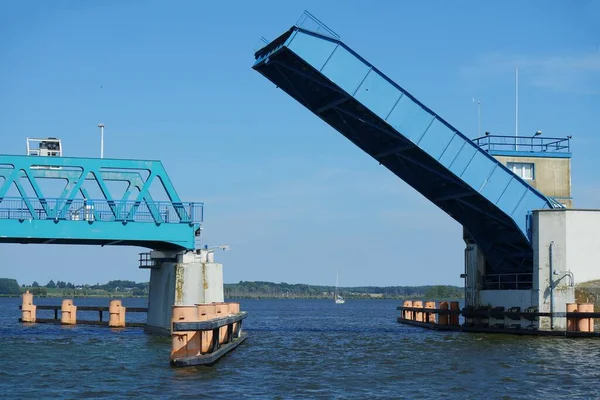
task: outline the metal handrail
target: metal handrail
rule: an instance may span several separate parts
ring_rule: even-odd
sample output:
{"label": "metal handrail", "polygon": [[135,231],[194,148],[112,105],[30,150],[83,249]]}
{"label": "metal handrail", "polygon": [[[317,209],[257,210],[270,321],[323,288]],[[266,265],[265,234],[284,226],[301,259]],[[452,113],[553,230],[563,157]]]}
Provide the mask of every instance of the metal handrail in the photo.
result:
{"label": "metal handrail", "polygon": [[142,222],[165,223],[201,223],[203,219],[203,203],[196,202],[147,201],[92,199],[78,199],[72,200],[53,198],[6,197],[0,199],[0,219],[37,220],[64,220],[92,222],[96,221],[109,222]]}
{"label": "metal handrail", "polygon": [[[300,28],[322,34],[339,40],[341,38],[338,34],[328,27],[317,18],[309,12],[305,10],[301,16],[297,21],[296,26]],[[316,24],[316,28],[312,26]]]}
{"label": "metal handrail", "polygon": [[[503,289],[508,290],[528,289],[532,287],[533,283],[533,275],[530,273],[508,273],[504,274],[486,274],[483,278],[483,289],[492,290],[494,289],[499,290]],[[520,280],[519,277],[523,277]]]}
{"label": "metal handrail", "polygon": [[474,143],[484,150],[493,151],[503,151],[538,152],[549,152],[570,153],[570,137],[565,138],[543,137],[538,136],[526,137],[520,137],[500,135],[487,135],[473,139]]}

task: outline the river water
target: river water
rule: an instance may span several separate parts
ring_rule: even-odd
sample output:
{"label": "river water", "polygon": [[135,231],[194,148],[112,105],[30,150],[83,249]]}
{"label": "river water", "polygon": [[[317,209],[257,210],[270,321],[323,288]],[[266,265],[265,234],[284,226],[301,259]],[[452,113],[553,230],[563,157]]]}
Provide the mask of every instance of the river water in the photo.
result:
{"label": "river water", "polygon": [[[148,335],[138,328],[119,330],[81,325],[73,327],[45,324],[27,326],[18,323],[20,298],[0,298],[0,398],[14,399],[23,398],[184,398],[347,399],[403,398],[412,399],[442,398],[447,399],[507,399],[600,398],[600,340],[437,332],[401,325],[396,322],[398,301],[382,300],[349,300],[342,306],[323,300],[240,300],[242,309],[250,313],[243,326],[250,336],[243,344],[212,367],[173,369],[169,364],[170,339]],[[75,299],[76,305],[108,305],[108,299]],[[125,306],[146,306],[146,299],[125,299]],[[35,299],[36,304],[59,304],[59,299]],[[98,313],[78,314],[79,319],[96,319]],[[40,311],[38,317],[50,316],[51,311]]]}

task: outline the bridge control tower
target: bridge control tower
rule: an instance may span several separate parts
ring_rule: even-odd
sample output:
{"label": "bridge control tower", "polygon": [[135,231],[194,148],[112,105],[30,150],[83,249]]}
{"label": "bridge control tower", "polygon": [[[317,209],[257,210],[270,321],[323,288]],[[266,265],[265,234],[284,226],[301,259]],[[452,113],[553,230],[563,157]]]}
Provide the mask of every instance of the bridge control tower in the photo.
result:
{"label": "bridge control tower", "polygon": [[[571,166],[570,137],[563,138],[543,137],[542,132],[538,131],[530,137],[521,137],[486,134],[473,140],[481,149],[492,156],[524,181],[558,203],[567,208],[571,208],[572,204],[571,189]],[[476,289],[519,289],[530,288],[533,282],[532,275],[526,271],[519,271],[515,273],[490,273],[491,269],[480,247],[476,243],[475,239],[466,228],[463,236],[467,246],[465,254],[466,303],[476,306],[479,302],[474,299]],[[477,268],[470,264],[478,264]]]}
{"label": "bridge control tower", "polygon": [[[543,194],[561,204],[566,209],[571,209],[573,205],[571,193],[571,157],[570,136],[562,138],[543,136],[540,130],[529,137],[521,137],[487,134],[473,140],[479,147],[504,165],[507,169]],[[465,252],[465,274],[461,275],[465,278],[465,301],[468,306],[477,307],[489,305],[499,305],[499,296],[510,297],[522,291],[539,291],[540,278],[536,266],[531,272],[523,271],[515,273],[489,273],[490,267],[483,252],[473,237],[464,228]],[[537,303],[539,300],[525,292],[524,299],[512,301],[519,306],[527,308]],[[528,232],[533,237],[539,237],[539,232],[533,232],[534,215],[539,224],[539,213],[532,209],[529,217]],[[569,292],[566,296],[573,302],[574,292],[572,287],[566,287],[561,293]],[[562,208],[555,208],[559,213]],[[549,290],[550,278],[547,283]],[[562,271],[563,276],[568,271]],[[539,254],[535,258],[540,259]]]}
{"label": "bridge control tower", "polygon": [[571,135],[564,138],[544,137],[541,131],[537,131],[532,137],[522,137],[494,135],[488,133],[484,136],[474,139],[475,144],[498,160],[516,175],[523,179],[530,185],[549,197],[553,198],[567,208],[572,208],[571,185],[571,152],[570,145]]}

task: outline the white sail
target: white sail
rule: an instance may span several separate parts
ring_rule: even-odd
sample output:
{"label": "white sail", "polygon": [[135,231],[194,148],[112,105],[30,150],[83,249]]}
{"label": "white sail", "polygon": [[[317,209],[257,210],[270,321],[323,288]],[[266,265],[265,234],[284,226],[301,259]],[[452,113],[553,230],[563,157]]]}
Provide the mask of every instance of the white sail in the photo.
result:
{"label": "white sail", "polygon": [[345,301],[341,295],[340,296],[338,292],[339,280],[339,270],[338,268],[336,275],[336,284],[334,294],[335,303],[338,304],[343,304],[346,302]]}

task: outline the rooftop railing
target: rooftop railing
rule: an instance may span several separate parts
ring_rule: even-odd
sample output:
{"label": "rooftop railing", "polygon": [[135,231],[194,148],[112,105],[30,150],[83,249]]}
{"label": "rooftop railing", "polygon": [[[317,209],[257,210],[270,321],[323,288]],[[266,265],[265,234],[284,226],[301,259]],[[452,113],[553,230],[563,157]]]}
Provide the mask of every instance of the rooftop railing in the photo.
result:
{"label": "rooftop railing", "polygon": [[564,138],[556,138],[536,136],[531,137],[494,135],[487,135],[473,139],[473,140],[479,147],[486,151],[505,151],[528,152],[537,152],[541,153],[548,152],[570,153],[570,137]]}

